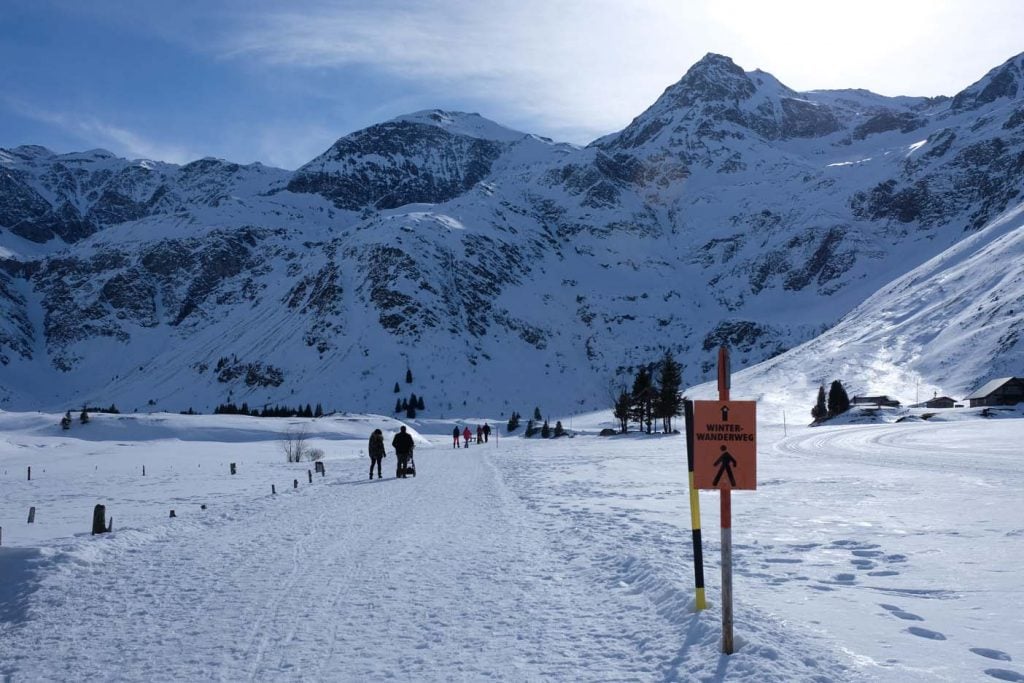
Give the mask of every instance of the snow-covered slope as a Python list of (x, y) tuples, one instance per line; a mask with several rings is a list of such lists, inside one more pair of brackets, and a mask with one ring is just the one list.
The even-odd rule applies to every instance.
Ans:
[[(502, 414), (539, 405), (556, 413), (604, 406), (639, 364), (653, 362), (668, 348), (683, 362), (686, 384), (707, 380), (714, 347), (728, 343), (737, 369), (771, 358), (824, 332), (884, 286), (969, 237), (1015, 203), (1024, 184), (1024, 94), (1020, 89), (1022, 57), (1015, 57), (954, 98), (886, 98), (863, 91), (794, 92), (768, 73), (743, 70), (725, 56), (708, 55), (624, 130), (581, 148), (510, 130), (477, 115), (433, 110), (412, 114), (350, 134), (294, 173), (207, 159), (182, 166), (116, 159), (103, 151), (61, 156), (33, 146), (0, 151), (0, 403), (15, 407), (60, 407), (88, 401), (131, 409), (206, 410), (227, 399), (253, 404), (321, 402), (329, 408), (390, 411), (407, 366), (416, 380), (398, 393), (422, 395), (431, 416), (476, 408)], [(920, 378), (954, 392), (1017, 362), (1006, 344), (985, 367)]]

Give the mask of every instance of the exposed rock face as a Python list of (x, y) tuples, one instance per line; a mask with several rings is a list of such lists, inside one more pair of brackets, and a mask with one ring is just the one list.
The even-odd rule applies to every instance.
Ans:
[(291, 192), (318, 194), (328, 198), (339, 208), (353, 210), (366, 208), (389, 209), (412, 203), (442, 203), (458, 196), (485, 178), (505, 147), (501, 143), (453, 133), (426, 123), (397, 121), (373, 126), (339, 140), (324, 154), (298, 170), (287, 185)]
[[(889, 98), (855, 90), (797, 93), (762, 71), (746, 72), (725, 56), (708, 55), (625, 129), (580, 148), (509, 130), (476, 115), (437, 111), (419, 112), (348, 135), (296, 172), (205, 158), (183, 166), (120, 159), (102, 150), (60, 155), (36, 146), (0, 151), (0, 364), (12, 370), (0, 377), (0, 399), (32, 407), (91, 397), (120, 405), (213, 406), (227, 397), (287, 405), (296, 391), (340, 408), (391, 410), (395, 368), (413, 367), (434, 407), (475, 406), (504, 413), (536, 400), (539, 388), (563, 409), (604, 406), (609, 386), (628, 382), (632, 370), (670, 350), (683, 361), (686, 383), (705, 379), (709, 349), (722, 342), (735, 348), (737, 367), (773, 356), (822, 332), (893, 277), (957, 242), (1017, 203), (1024, 185), (1024, 108), (1020, 56), (994, 70), (955, 98)], [(52, 377), (45, 383), (16, 379), (35, 375)]]

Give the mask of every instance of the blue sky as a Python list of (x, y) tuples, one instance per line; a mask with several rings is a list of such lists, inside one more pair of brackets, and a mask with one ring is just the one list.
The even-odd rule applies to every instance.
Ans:
[(102, 147), (128, 157), (145, 157), (180, 163), (205, 156), (295, 168), (323, 151), (340, 136), (401, 114), (433, 107), (476, 112), (509, 127), (581, 144), (625, 126), (708, 51), (729, 55), (746, 70), (762, 68), (797, 90), (861, 86), (886, 95), (952, 95), (1010, 57), (1024, 51), (1024, 3), (1013, 0), (861, 0), (857, 3), (822, 0), (418, 0), (271, 2), (264, 0), (148, 1), (0, 0), (0, 147), (39, 143), (60, 152)]

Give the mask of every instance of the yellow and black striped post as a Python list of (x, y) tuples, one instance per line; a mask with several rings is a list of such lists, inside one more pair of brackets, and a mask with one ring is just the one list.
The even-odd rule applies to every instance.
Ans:
[(700, 521), (699, 493), (695, 485), (694, 470), (694, 411), (692, 401), (688, 400), (684, 402), (684, 413), (686, 425), (686, 438), (689, 492), (696, 592), (695, 605), (696, 610), (706, 609), (701, 532)]

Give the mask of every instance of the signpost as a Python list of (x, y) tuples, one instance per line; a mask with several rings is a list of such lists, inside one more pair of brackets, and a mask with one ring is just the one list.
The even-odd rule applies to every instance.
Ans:
[(691, 495), (694, 488), (720, 491), (721, 544), (722, 552), (722, 653), (732, 654), (734, 650), (733, 627), (731, 515), (731, 490), (756, 490), (756, 401), (730, 401), (730, 378), (728, 348), (721, 346), (718, 357), (718, 401), (694, 401), (692, 411), (687, 414), (688, 457), (692, 451)]

